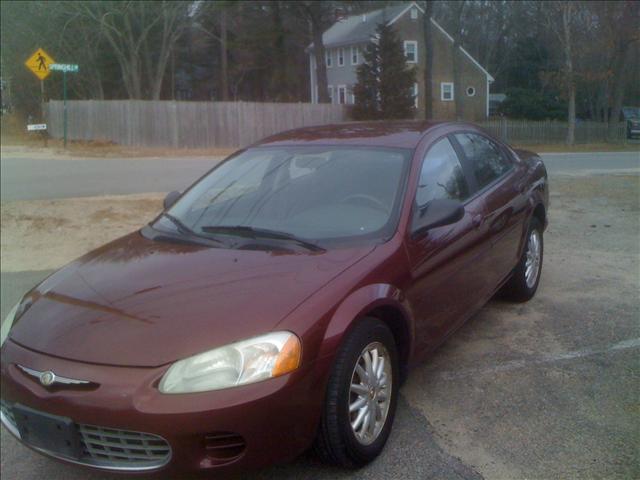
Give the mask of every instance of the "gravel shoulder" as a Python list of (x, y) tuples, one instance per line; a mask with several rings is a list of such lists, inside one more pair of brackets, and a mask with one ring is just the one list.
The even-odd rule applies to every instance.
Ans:
[(2, 232), (0, 250), (0, 270), (8, 272), (56, 269), (89, 251), (139, 228), (153, 219), (162, 209), (163, 194), (148, 194), (61, 199), (2, 202), (0, 206), (0, 228)]

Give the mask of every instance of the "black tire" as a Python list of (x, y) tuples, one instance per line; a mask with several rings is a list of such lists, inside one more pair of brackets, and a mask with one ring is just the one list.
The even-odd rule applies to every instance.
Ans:
[[(538, 218), (533, 217), (530, 223), (526, 238), (526, 243), (521, 257), (509, 280), (505, 285), (502, 292), (504, 296), (510, 300), (517, 302), (525, 302), (533, 298), (537, 290), (541, 277), (544, 251), (543, 228), (542, 224)], [(540, 259), (536, 278), (534, 283), (530, 287), (527, 283), (526, 276), (526, 269), (527, 253), (529, 246), (531, 235), (534, 230), (538, 231), (540, 244)]]
[[(398, 356), (393, 334), (385, 324), (378, 319), (366, 317), (359, 321), (347, 335), (338, 352), (329, 378), (323, 412), (314, 446), (315, 452), (323, 462), (350, 468), (358, 468), (374, 460), (381, 452), (388, 438), (394, 419), (400, 382)], [(368, 445), (362, 444), (357, 438), (351, 426), (349, 410), (350, 387), (355, 366), (366, 347), (374, 342), (379, 342), (385, 347), (391, 360), (391, 393), (388, 412), (382, 429), (376, 439)]]

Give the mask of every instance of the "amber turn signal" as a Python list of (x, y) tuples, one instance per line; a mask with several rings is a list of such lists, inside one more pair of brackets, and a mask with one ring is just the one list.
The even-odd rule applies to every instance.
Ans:
[(301, 362), (301, 354), (302, 354), (300, 341), (297, 336), (292, 335), (283, 346), (272, 370), (272, 377), (280, 376), (293, 371), (298, 368)]

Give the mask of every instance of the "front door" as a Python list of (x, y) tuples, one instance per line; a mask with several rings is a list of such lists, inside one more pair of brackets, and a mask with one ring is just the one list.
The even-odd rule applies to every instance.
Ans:
[(448, 138), (444, 137), (434, 143), (424, 158), (415, 198), (413, 215), (418, 215), (421, 209), (426, 208), (431, 200), (444, 198), (459, 200), (465, 204), (464, 218), (453, 224), (434, 228), (416, 237), (410, 233), (407, 248), (413, 283), (407, 290), (408, 299), (416, 319), (416, 348), (418, 352), (428, 350), (436, 346), (484, 301), (486, 294), (486, 274), (476, 265), (490, 249), (490, 240), (486, 230), (482, 229), (480, 219), (484, 206), (482, 199), (474, 195), (474, 184), (468, 180), (468, 170), (461, 161)]
[(492, 247), (491, 252), (486, 258), (485, 266), (490, 283), (495, 289), (511, 272), (518, 260), (527, 208), (527, 202), (523, 187), (524, 172), (520, 166), (515, 164), (498, 144), (483, 135), (468, 132), (456, 134), (454, 138), (472, 170), (484, 204), (483, 224), (491, 238)]

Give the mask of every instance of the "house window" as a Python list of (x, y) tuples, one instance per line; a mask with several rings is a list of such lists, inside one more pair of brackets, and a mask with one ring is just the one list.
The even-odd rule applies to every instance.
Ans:
[(344, 48), (339, 48), (338, 51), (338, 66), (344, 66)]
[(404, 51), (407, 63), (418, 63), (418, 51), (417, 53), (418, 48), (417, 41), (404, 41)]
[(442, 82), (441, 85), (441, 100), (444, 101), (453, 101), (454, 99), (454, 84), (450, 82)]
[(351, 104), (355, 104), (355, 95), (353, 91), (353, 88), (351, 88), (349, 94), (349, 103)]
[(333, 67), (332, 66), (332, 60), (331, 49), (328, 49), (325, 51), (326, 65), (329, 68)]
[(359, 64), (360, 54), (360, 47), (356, 46), (351, 46), (351, 64), (353, 65), (357, 65)]
[(331, 105), (332, 104), (334, 103), (333, 98), (333, 87), (332, 85), (328, 85), (328, 93)]
[(410, 11), (410, 17), (412, 20), (416, 20), (418, 17), (418, 10), (416, 7), (412, 7)]
[(466, 92), (467, 96), (471, 97), (475, 96), (476, 92), (475, 88), (472, 86), (468, 86), (466, 90)]
[(412, 93), (414, 97), (414, 105), (416, 109), (417, 109), (419, 105), (418, 100), (418, 92), (419, 94), (418, 87), (418, 83), (414, 83)]
[(341, 104), (346, 104), (347, 98), (346, 86), (344, 85), (340, 85), (342, 86), (338, 86), (338, 103)]

